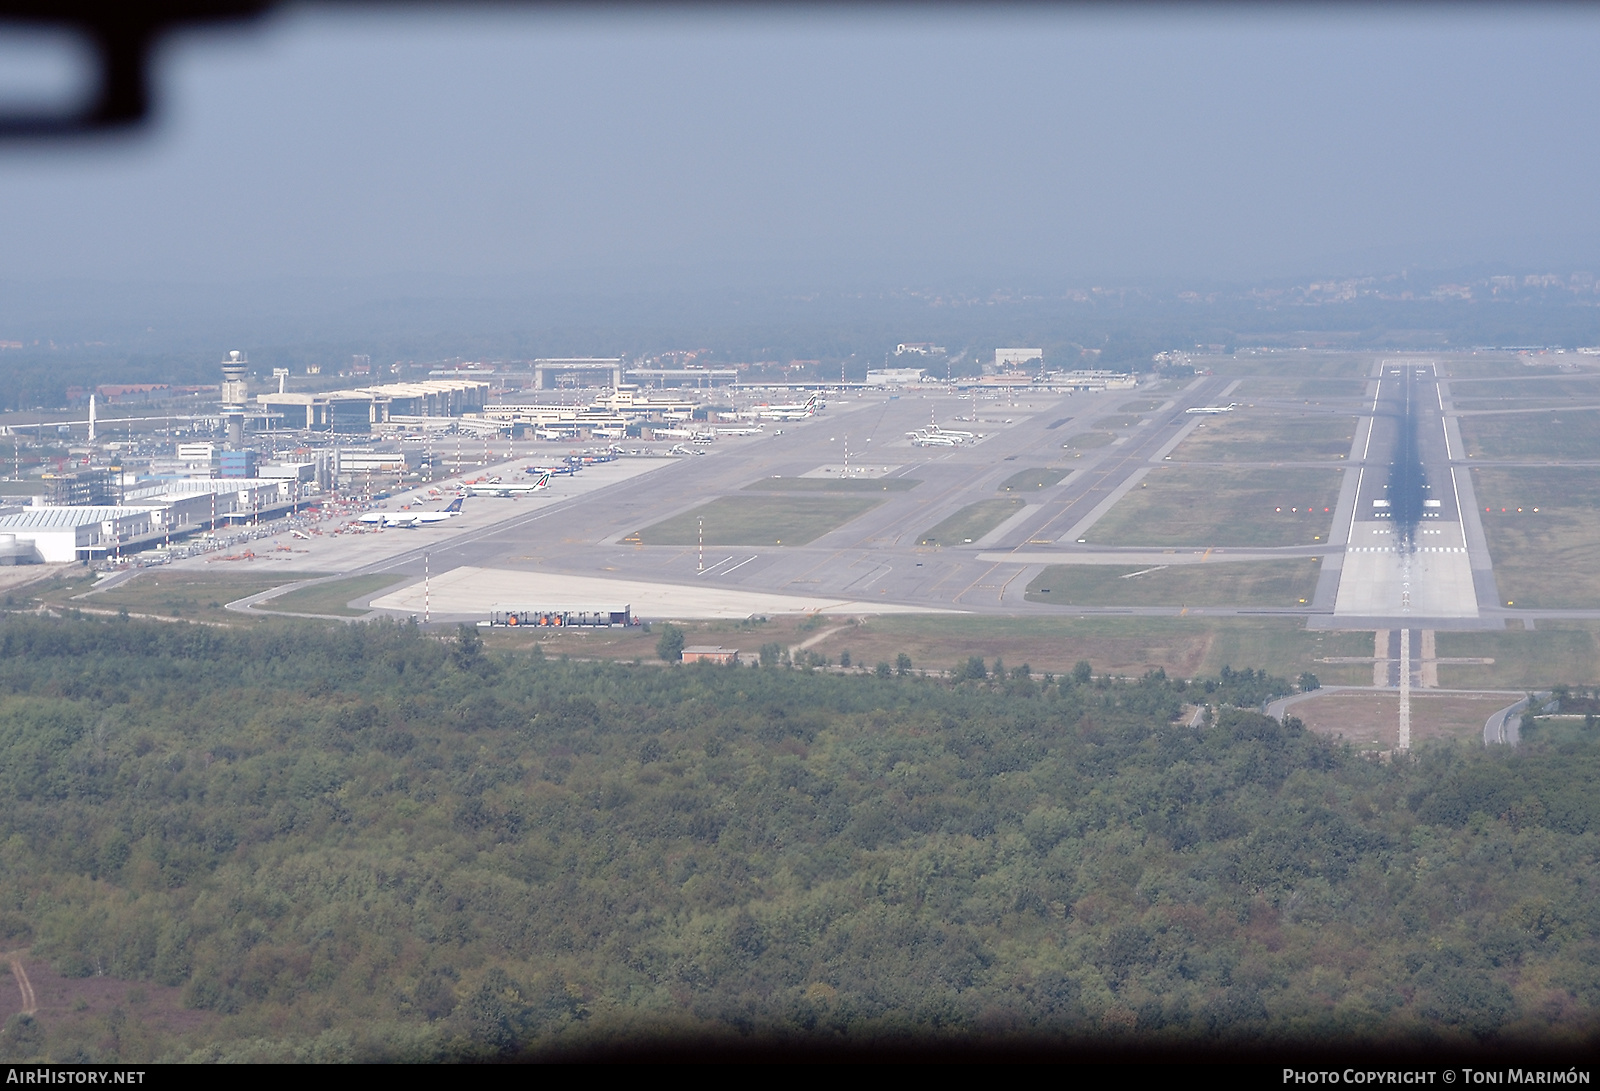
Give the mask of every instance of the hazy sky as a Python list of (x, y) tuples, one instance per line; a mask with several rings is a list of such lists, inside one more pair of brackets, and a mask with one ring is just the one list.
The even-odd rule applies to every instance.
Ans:
[(1126, 13), (1101, 8), (892, 9), (861, 16), (841, 9), (556, 12), (300, 11), (273, 18), (250, 33), (192, 35), (164, 54), (162, 122), (148, 135), (90, 148), (0, 149), (0, 279), (224, 280), (306, 276), (623, 274), (642, 281), (786, 274), (819, 284), (1242, 277), (1483, 261), (1582, 268), (1599, 241), (1600, 13), (1584, 7), (1295, 10), (1213, 8), (1198, 14), (1155, 5)]

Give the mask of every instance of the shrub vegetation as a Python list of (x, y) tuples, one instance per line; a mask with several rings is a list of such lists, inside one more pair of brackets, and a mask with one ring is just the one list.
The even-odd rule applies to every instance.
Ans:
[[(15, 1021), (0, 1038), (4, 1059), (482, 1059), (687, 1035), (825, 1042), (1024, 1040), (1207, 1044), (1576, 1042), (1592, 1030), (1600, 995), (1598, 750), (1589, 738), (1514, 753), (1443, 747), (1406, 762), (1374, 763), (1252, 709), (1286, 683), (1246, 669), (1193, 685), (1154, 672), (1134, 682), (973, 669), (961, 682), (889, 670), (841, 675), (792, 668), (764, 655), (761, 668), (567, 663), (489, 653), (470, 631), (441, 640), (399, 624), (223, 630), (195, 625), (27, 616), (0, 620), (0, 934), (69, 975), (107, 974), (181, 988), (184, 1004), (212, 1013), (200, 1028), (140, 1039), (94, 1022)], [(1205, 727), (1189, 728), (1184, 704), (1216, 708)]]

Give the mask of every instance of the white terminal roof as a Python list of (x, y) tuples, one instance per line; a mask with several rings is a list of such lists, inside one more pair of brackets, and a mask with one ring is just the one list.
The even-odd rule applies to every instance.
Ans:
[(140, 507), (61, 506), (51, 507), (29, 508), (20, 513), (0, 517), (0, 531), (10, 532), (36, 530), (67, 529), (134, 516), (149, 515), (152, 508)]
[(435, 379), (312, 392), (265, 392), (257, 396), (258, 401), (285, 404), (304, 404), (320, 400), (370, 400), (376, 398), (401, 398), (425, 396), (429, 394), (466, 392), (480, 389), (487, 390), (490, 384), (480, 379), (461, 378), (457, 379)]
[(348, 393), (397, 397), (416, 396), (429, 393), (466, 391), (490, 386), (486, 381), (468, 378), (402, 382), (355, 388)]
[(202, 478), (198, 479), (176, 479), (130, 489), (125, 494), (125, 498), (130, 500), (151, 499), (168, 496), (214, 493), (232, 493), (251, 488), (279, 488), (281, 479), (241, 478)]

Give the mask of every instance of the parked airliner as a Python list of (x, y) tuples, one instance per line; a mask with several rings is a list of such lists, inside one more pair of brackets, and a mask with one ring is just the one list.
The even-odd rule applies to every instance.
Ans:
[(417, 512), (409, 511), (385, 512), (373, 512), (362, 515), (359, 519), (361, 523), (389, 528), (402, 528), (413, 529), (417, 527), (443, 522), (461, 514), (463, 499), (459, 497), (442, 510)]
[(506, 498), (516, 498), (549, 488), (551, 477), (550, 472), (544, 472), (532, 482), (523, 483), (511, 482), (496, 479), (485, 482), (469, 483), (463, 486), (467, 495)]

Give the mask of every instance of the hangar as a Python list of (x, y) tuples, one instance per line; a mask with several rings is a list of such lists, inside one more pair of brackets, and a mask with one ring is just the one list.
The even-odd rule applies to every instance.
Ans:
[(0, 559), (0, 563), (66, 563), (106, 555), (123, 546), (147, 539), (161, 531), (165, 513), (158, 507), (94, 506), (40, 507), (0, 518)]

